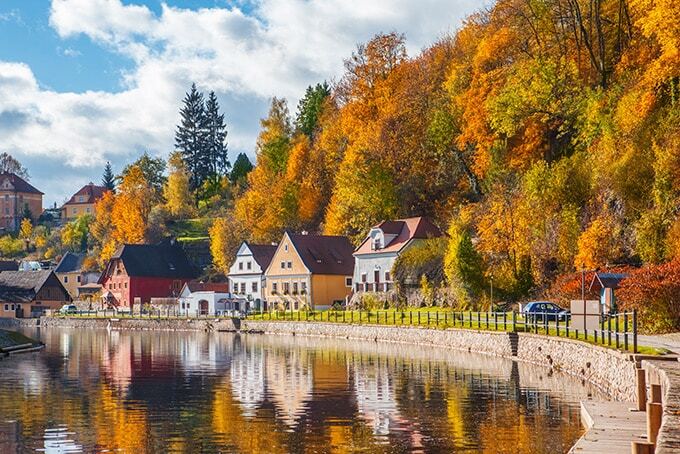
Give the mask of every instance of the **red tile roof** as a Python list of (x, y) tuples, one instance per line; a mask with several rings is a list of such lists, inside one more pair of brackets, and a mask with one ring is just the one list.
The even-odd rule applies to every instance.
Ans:
[(253, 256), (254, 259), (263, 271), (267, 269), (277, 249), (277, 245), (266, 245), (258, 244), (246, 243)]
[[(81, 188), (81, 189), (72, 196), (66, 204), (85, 204), (94, 203), (102, 197), (104, 193), (108, 190), (106, 187), (94, 185), (93, 183), (89, 183)], [(78, 196), (84, 196), (84, 200), (82, 202), (78, 201)]]
[(205, 292), (228, 293), (229, 291), (229, 283), (205, 283), (198, 281), (193, 280), (186, 283), (187, 287), (192, 292), (197, 292), (201, 291)]
[(374, 227), (382, 230), (384, 234), (391, 235), (396, 235), (396, 237), (390, 241), (381, 249), (377, 251), (372, 250), (368, 235), (362, 243), (356, 250), (354, 254), (357, 255), (390, 252), (400, 252), (412, 239), (424, 239), (438, 237), (444, 235), (441, 231), (429, 218), (423, 217), (413, 217), (404, 219), (388, 221), (384, 221)]
[(2, 172), (0, 175), (0, 180), (5, 180), (3, 179), (8, 178), (10, 182), (16, 191), (16, 192), (40, 194), (42, 195), (44, 194), (26, 181), (20, 177), (13, 173), (7, 172)]

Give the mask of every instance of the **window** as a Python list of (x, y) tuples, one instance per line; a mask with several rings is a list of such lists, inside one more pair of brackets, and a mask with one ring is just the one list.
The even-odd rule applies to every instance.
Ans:
[(9, 215), (10, 211), (8, 207), (6, 207), (5, 210), (5, 214), (8, 215)]
[(252, 269), (252, 264), (249, 260), (247, 263), (247, 269), (250, 270)]
[(290, 261), (287, 262), (287, 267), (288, 269), (292, 269), (292, 262)]
[(251, 286), (251, 290), (253, 293), (258, 291), (258, 283), (256, 282), (252, 282)]
[(295, 282), (293, 284), (293, 293), (294, 295), (298, 293), (298, 284), (299, 283)]
[(381, 239), (377, 238), (373, 240), (372, 247), (373, 250), (379, 250), (380, 248), (380, 240)]
[(7, 311), (9, 311), (9, 305), (7, 304), (4, 305), (4, 310)]
[(68, 283), (68, 276), (64, 276), (63, 281), (64, 279), (64, 283)]
[(245, 294), (246, 292), (246, 283), (244, 282), (243, 281), (240, 285), (240, 289), (242, 294)]
[(301, 291), (303, 294), (306, 293), (307, 289), (307, 285), (306, 281), (302, 281), (304, 282), (301, 282)]
[(238, 265), (239, 270), (243, 270), (243, 262), (239, 262)]
[(367, 282), (367, 273), (362, 273), (361, 276), (361, 281), (363, 282)]
[(284, 282), (283, 285), (283, 290), (284, 294), (289, 294), (290, 292), (290, 283), (288, 282)]
[(287, 253), (288, 251), (288, 244), (285, 244), (284, 247), (284, 249)]
[(91, 212), (91, 208), (89, 207), (87, 207), (86, 210), (87, 213), (90, 213)]
[(385, 281), (391, 281), (391, 276), (389, 271), (385, 271)]
[(276, 282), (273, 282), (272, 285), (272, 293), (275, 294), (277, 293), (277, 287), (278, 287)]
[(345, 283), (346, 287), (352, 287), (352, 277), (345, 277)]
[(78, 199), (79, 202), (84, 202), (84, 196), (79, 196)]
[(76, 279), (79, 284), (81, 281), (81, 276), (79, 275), (75, 277), (77, 278)]
[(77, 213), (77, 208), (72, 208), (72, 213), (75, 214)]
[(281, 263), (281, 269), (285, 269), (286, 264), (283, 260)]
[(15, 310), (15, 308), (14, 304), (11, 304), (11, 310)]
[(126, 281), (124, 284), (124, 288), (127, 289), (128, 288), (128, 284)]

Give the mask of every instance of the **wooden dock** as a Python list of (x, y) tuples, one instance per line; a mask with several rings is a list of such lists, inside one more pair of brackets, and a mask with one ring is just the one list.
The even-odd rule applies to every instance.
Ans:
[(579, 439), (569, 452), (583, 454), (591, 454), (600, 453), (604, 454), (623, 453), (631, 453), (631, 441), (646, 441), (646, 413), (629, 410), (636, 405), (628, 402), (607, 402), (581, 401), (581, 415), (582, 421), (587, 430), (585, 434)]

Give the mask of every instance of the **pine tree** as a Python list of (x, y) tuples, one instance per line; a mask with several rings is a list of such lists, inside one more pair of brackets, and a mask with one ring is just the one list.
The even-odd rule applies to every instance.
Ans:
[(111, 191), (115, 191), (115, 177), (110, 162), (107, 161), (104, 171), (102, 179), (102, 185), (106, 188)]
[(313, 87), (308, 85), (304, 97), (298, 102), (298, 111), (294, 123), (296, 131), (307, 135), (311, 140), (317, 128), (319, 117), (322, 111), (326, 99), (330, 94), (330, 89), (328, 83), (324, 81), (323, 84), (318, 84)]
[(181, 153), (184, 160), (191, 175), (191, 183), (192, 189), (199, 187), (203, 182), (205, 173), (204, 152), (207, 147), (207, 139), (206, 116), (203, 94), (198, 91), (195, 84), (192, 84), (190, 92), (186, 93), (180, 113), (181, 117), (181, 124), (177, 126), (175, 137), (175, 143), (176, 149)]
[(206, 123), (206, 149), (203, 154), (203, 162), (206, 169), (202, 169), (205, 174), (199, 176), (202, 180), (209, 179), (213, 182), (218, 182), (222, 176), (226, 175), (230, 167), (226, 140), (227, 134), (226, 125), (224, 121), (224, 114), (220, 114), (219, 109), (219, 104), (214, 92), (210, 91), (205, 107)]
[(240, 153), (235, 161), (232, 169), (230, 175), (230, 179), (232, 183), (241, 187), (245, 187), (247, 183), (247, 176), (249, 172), (253, 170), (253, 165), (245, 153)]

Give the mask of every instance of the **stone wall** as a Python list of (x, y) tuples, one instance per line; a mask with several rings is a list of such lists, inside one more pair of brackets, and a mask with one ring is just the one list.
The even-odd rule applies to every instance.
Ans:
[(680, 452), (680, 362), (676, 361), (662, 361), (646, 360), (642, 362), (642, 367), (646, 369), (651, 384), (660, 384), (662, 388), (662, 403), (663, 409), (662, 424), (658, 435), (656, 451), (657, 454), (675, 453)]
[(97, 329), (130, 330), (153, 330), (176, 331), (236, 331), (235, 322), (228, 318), (194, 319), (143, 319), (125, 318), (115, 319), (93, 318), (71, 318), (41, 317), (39, 325), (43, 327), (78, 328)]
[(626, 354), (576, 341), (525, 333), (514, 334), (458, 329), (441, 330), (416, 327), (397, 327), (370, 325), (357, 325), (325, 323), (266, 321), (245, 320), (242, 324), (242, 330), (258, 331), (271, 334), (329, 337), (415, 344), (433, 346), (506, 357), (513, 357), (521, 361), (542, 365), (577, 377), (592, 384), (615, 400), (622, 401), (633, 401), (635, 394), (635, 363)]

